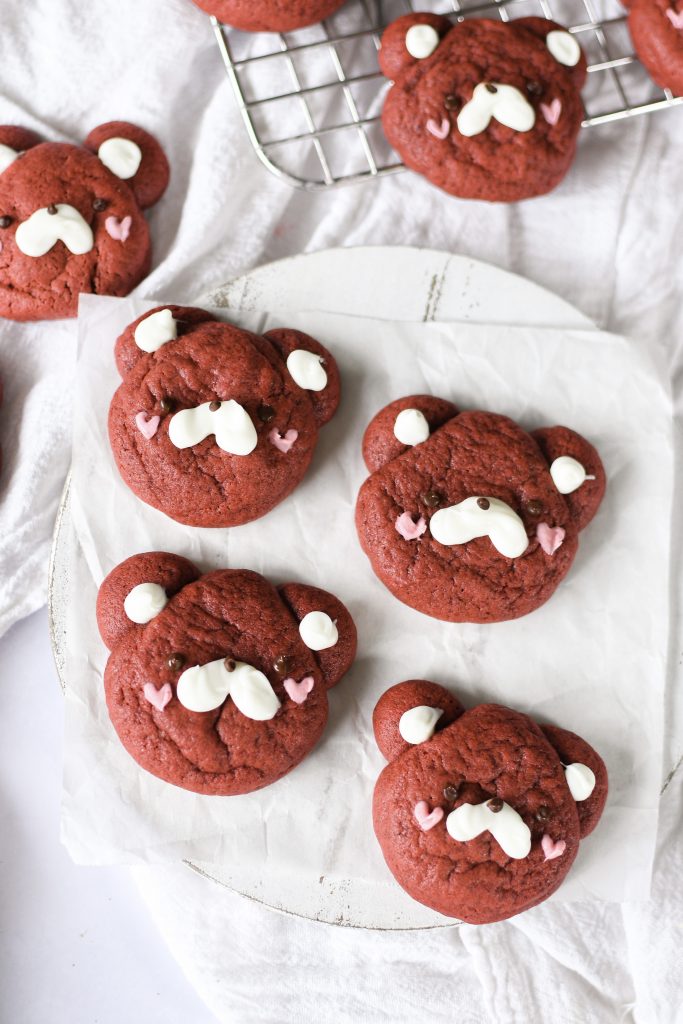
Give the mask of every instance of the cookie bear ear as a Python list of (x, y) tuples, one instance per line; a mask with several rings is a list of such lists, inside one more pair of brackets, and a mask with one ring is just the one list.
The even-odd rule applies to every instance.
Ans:
[(353, 620), (347, 608), (333, 595), (316, 587), (295, 583), (279, 586), (278, 592), (299, 623), (299, 633), (305, 645), (313, 652), (328, 688), (336, 685), (351, 666), (355, 658), (357, 646), (357, 631)]
[(10, 166), (24, 152), (42, 142), (41, 138), (37, 133), (19, 126), (0, 126), (0, 174)]
[(112, 570), (100, 586), (96, 606), (97, 622), (102, 639), (111, 651), (126, 634), (133, 630), (138, 631), (162, 611), (169, 598), (189, 583), (199, 578), (201, 574), (193, 564), (183, 557), (164, 552), (150, 552), (132, 556)]
[(394, 401), (385, 407), (375, 416), (366, 429), (362, 444), (363, 457), (369, 471), (373, 473), (408, 449), (426, 440), (433, 431), (458, 414), (458, 409), (448, 401), (426, 395), (413, 395)]
[(577, 89), (581, 89), (585, 83), (587, 75), (587, 64), (585, 56), (575, 36), (561, 25), (541, 17), (518, 18), (512, 23), (517, 27), (523, 27), (545, 42), (547, 49), (556, 62), (564, 68), (572, 79)]
[(128, 325), (116, 341), (115, 356), (117, 366), (122, 377), (129, 373), (143, 355), (156, 352), (166, 344), (189, 332), (194, 325), (216, 319), (210, 313), (199, 308), (169, 305), (153, 308)]
[(606, 477), (603, 465), (595, 448), (580, 435), (565, 427), (558, 426), (534, 431), (533, 435), (549, 465), (551, 477), (556, 488), (564, 497), (579, 530), (587, 526), (597, 512), (605, 493)]
[(448, 19), (442, 16), (426, 13), (404, 15), (391, 23), (382, 36), (379, 57), (380, 67), (385, 76), (393, 81), (405, 70), (430, 56), (436, 50), (444, 36), (454, 27)]
[(86, 139), (85, 146), (94, 152), (109, 170), (127, 183), (132, 190), (140, 207), (144, 209), (153, 205), (161, 198), (167, 187), (170, 174), (168, 162), (164, 153), (156, 139), (141, 128), (126, 122), (109, 122), (93, 130)]
[(575, 799), (579, 819), (581, 839), (591, 833), (601, 817), (606, 802), (608, 791), (608, 778), (605, 764), (595, 750), (584, 740), (574, 733), (554, 726), (543, 725), (542, 730), (552, 747), (556, 750), (565, 769), (565, 775), (571, 792)]
[(340, 396), (340, 380), (339, 371), (335, 360), (328, 350), (316, 340), (304, 333), (291, 329), (283, 328), (269, 331), (263, 336), (272, 344), (286, 364), (286, 371), (297, 386), (306, 391), (313, 406), (319, 426), (327, 423), (337, 410)]
[(427, 740), (457, 719), (466, 710), (460, 701), (442, 686), (425, 680), (410, 680), (395, 685), (383, 694), (373, 711), (373, 727), (377, 744), (386, 759), (392, 761), (412, 747)]

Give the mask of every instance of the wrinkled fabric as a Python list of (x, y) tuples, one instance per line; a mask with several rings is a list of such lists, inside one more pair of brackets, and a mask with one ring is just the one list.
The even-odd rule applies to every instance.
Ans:
[[(260, 166), (250, 148), (207, 19), (186, 0), (102, 0), (84, 5), (80, 0), (4, 0), (0, 56), (0, 123), (25, 124), (49, 138), (80, 142), (94, 126), (114, 118), (135, 121), (156, 135), (172, 161), (172, 182), (166, 197), (150, 213), (155, 267), (138, 294), (185, 302), (253, 266), (290, 254), (338, 245), (389, 244), (420, 245), (467, 254), (527, 276), (572, 302), (602, 326), (652, 345), (671, 365), (680, 422), (683, 388), (683, 205), (680, 200), (683, 118), (681, 109), (583, 131), (575, 164), (564, 184), (550, 196), (509, 207), (454, 200), (414, 177), (403, 174), (316, 195), (290, 189)], [(418, 935), (367, 933), (312, 924), (274, 914), (216, 887), (185, 869), (138, 869), (135, 874), (156, 921), (183, 968), (220, 1021), (342, 1021), (581, 1022), (633, 1021), (637, 1024), (681, 1022), (682, 813), (679, 771), (663, 798), (658, 854), (651, 903), (619, 906), (580, 904), (539, 908), (512, 922), (478, 929), (465, 927)], [(0, 424), (4, 461), (0, 482), (0, 633), (44, 602), (51, 529), (70, 455), (70, 384), (75, 347), (75, 323), (0, 324), (0, 369), (6, 393)], [(671, 670), (666, 766), (681, 755), (681, 690)], [(679, 544), (672, 564), (672, 666), (681, 660)]]

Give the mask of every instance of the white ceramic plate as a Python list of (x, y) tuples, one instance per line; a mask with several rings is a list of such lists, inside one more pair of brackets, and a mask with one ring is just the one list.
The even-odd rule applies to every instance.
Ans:
[[(468, 258), (417, 248), (371, 248), (341, 249), (294, 257), (265, 266), (197, 298), (197, 304), (245, 312), (315, 309), (354, 315), (411, 321), (466, 321), (586, 329), (598, 329), (584, 316), (561, 299), (520, 277)], [(381, 887), (352, 879), (341, 883), (318, 877), (299, 883), (274, 871), (263, 877), (250, 871), (248, 865), (187, 864), (209, 879), (279, 911), (324, 922), (377, 929), (415, 929), (451, 926), (453, 922), (405, 897), (403, 904), (385, 898), (385, 890), (397, 887), (390, 877)], [(62, 687), (69, 685), (64, 676), (69, 571), (79, 553), (71, 515), (67, 482), (55, 529), (49, 581), (49, 611), (53, 649)]]

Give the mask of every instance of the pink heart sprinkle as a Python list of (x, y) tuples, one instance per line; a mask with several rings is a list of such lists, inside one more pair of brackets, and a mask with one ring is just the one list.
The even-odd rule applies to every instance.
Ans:
[(546, 554), (553, 555), (558, 548), (562, 545), (566, 534), (565, 528), (557, 527), (551, 527), (546, 523), (540, 523), (537, 528), (536, 535), (541, 547)]
[(298, 430), (290, 429), (282, 436), (275, 427), (268, 435), (270, 441), (279, 451), (286, 453), (291, 449), (298, 437)]
[(148, 702), (154, 706), (158, 711), (163, 712), (166, 706), (171, 700), (173, 696), (172, 686), (168, 683), (164, 684), (158, 691), (152, 683), (146, 683), (143, 688), (144, 695)]
[(298, 683), (291, 677), (284, 680), (284, 687), (289, 697), (297, 704), (302, 704), (307, 698), (314, 686), (314, 678), (311, 676), (306, 676)]
[(555, 97), (550, 104), (541, 103), (540, 108), (543, 115), (548, 124), (552, 126), (556, 125), (558, 122), (561, 114), (562, 106), (560, 99)]
[(105, 230), (113, 239), (125, 242), (129, 236), (132, 224), (132, 216), (126, 216), (121, 219), (111, 215), (105, 219)]
[(141, 411), (136, 415), (135, 420), (136, 425), (144, 437), (149, 441), (156, 433), (160, 423), (160, 417), (156, 415), (148, 418), (145, 412)]
[(683, 10), (679, 11), (669, 8), (665, 12), (674, 28), (679, 30), (683, 29)]
[(415, 805), (414, 812), (414, 816), (420, 827), (424, 831), (428, 831), (440, 822), (444, 816), (444, 811), (442, 807), (437, 806), (430, 812), (429, 804), (425, 801), (420, 801)]
[(541, 841), (541, 845), (545, 856), (544, 858), (546, 861), (558, 858), (565, 852), (566, 846), (566, 842), (563, 840), (554, 841), (548, 834), (544, 834)]
[(445, 140), (450, 133), (451, 125), (449, 118), (444, 118), (439, 125), (435, 120), (430, 118), (426, 123), (426, 127), (427, 131), (439, 140)]
[(425, 519), (421, 515), (416, 524), (408, 512), (404, 512), (395, 520), (395, 528), (404, 539), (409, 540), (417, 539), (426, 532), (427, 526)]

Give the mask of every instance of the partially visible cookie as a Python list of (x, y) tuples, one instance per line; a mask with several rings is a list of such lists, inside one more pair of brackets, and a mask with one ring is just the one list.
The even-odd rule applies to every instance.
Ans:
[(201, 309), (165, 305), (145, 314), (126, 328), (116, 344), (116, 359), (123, 381), (113, 397), (109, 413), (109, 435), (113, 453), (123, 480), (142, 500), (179, 522), (194, 526), (223, 527), (239, 525), (261, 517), (280, 502), (300, 483), (313, 457), (320, 428), (333, 416), (340, 398), (340, 381), (336, 362), (327, 349), (305, 334), (288, 329), (272, 330), (262, 337), (218, 320)]
[(655, 82), (663, 88), (670, 89), (676, 96), (683, 96), (683, 0), (632, 0), (628, 20), (630, 32), (637, 55)]
[(288, 32), (317, 22), (327, 17), (344, 4), (345, 0), (192, 0), (195, 4), (208, 13), (213, 15), (223, 22), (244, 31), (259, 32)]
[(44, 142), (33, 132), (14, 126), (0, 126), (0, 316), (22, 321), (76, 316), (79, 293), (124, 296), (149, 272), (151, 249), (149, 233), (143, 210), (158, 202), (170, 179), (167, 160), (157, 141), (141, 128), (122, 122), (112, 122), (95, 129), (81, 146)]
[(415, 899), (441, 913), (474, 924), (501, 921), (539, 904), (556, 890), (569, 872), (581, 842), (596, 826), (604, 809), (608, 788), (607, 770), (598, 753), (578, 735), (554, 726), (539, 727), (529, 716), (496, 704), (483, 704), (468, 710), (442, 686), (423, 680), (412, 680), (394, 686), (383, 695), (375, 708), (373, 723), (379, 747), (390, 762), (378, 778), (373, 797), (373, 826), (388, 866), (398, 883)]
[(470, 18), (456, 25), (443, 16), (422, 13), (403, 16), (388, 26), (381, 40), (380, 63), (384, 74), (394, 82), (386, 97), (382, 119), (387, 138), (407, 165), (446, 191), (460, 197), (511, 202), (547, 193), (559, 184), (573, 160), (583, 113), (580, 91), (586, 77), (586, 62), (576, 38), (556, 23), (540, 18), (522, 18), (509, 22)]
[(516, 618), (534, 610), (548, 600), (571, 567), (578, 545), (578, 535), (597, 512), (605, 490), (605, 472), (596, 450), (588, 441), (566, 427), (545, 428), (529, 434), (507, 417), (487, 412), (459, 412), (451, 403), (431, 396), (415, 395), (392, 402), (373, 418), (363, 438), (363, 453), (370, 475), (360, 489), (356, 507), (356, 524), (360, 542), (377, 576), (399, 600), (419, 611), (446, 621), (487, 623)]
[(174, 785), (202, 794), (231, 795), (250, 792), (271, 784), (293, 769), (313, 749), (324, 731), (328, 714), (327, 690), (339, 681), (355, 660), (356, 630), (349, 612), (337, 598), (323, 590), (297, 583), (275, 587), (263, 577), (251, 571), (226, 569), (202, 575), (187, 559), (161, 551), (132, 556), (107, 575), (97, 598), (97, 620), (103, 640), (111, 651), (103, 681), (111, 721), (127, 751), (145, 770)]

